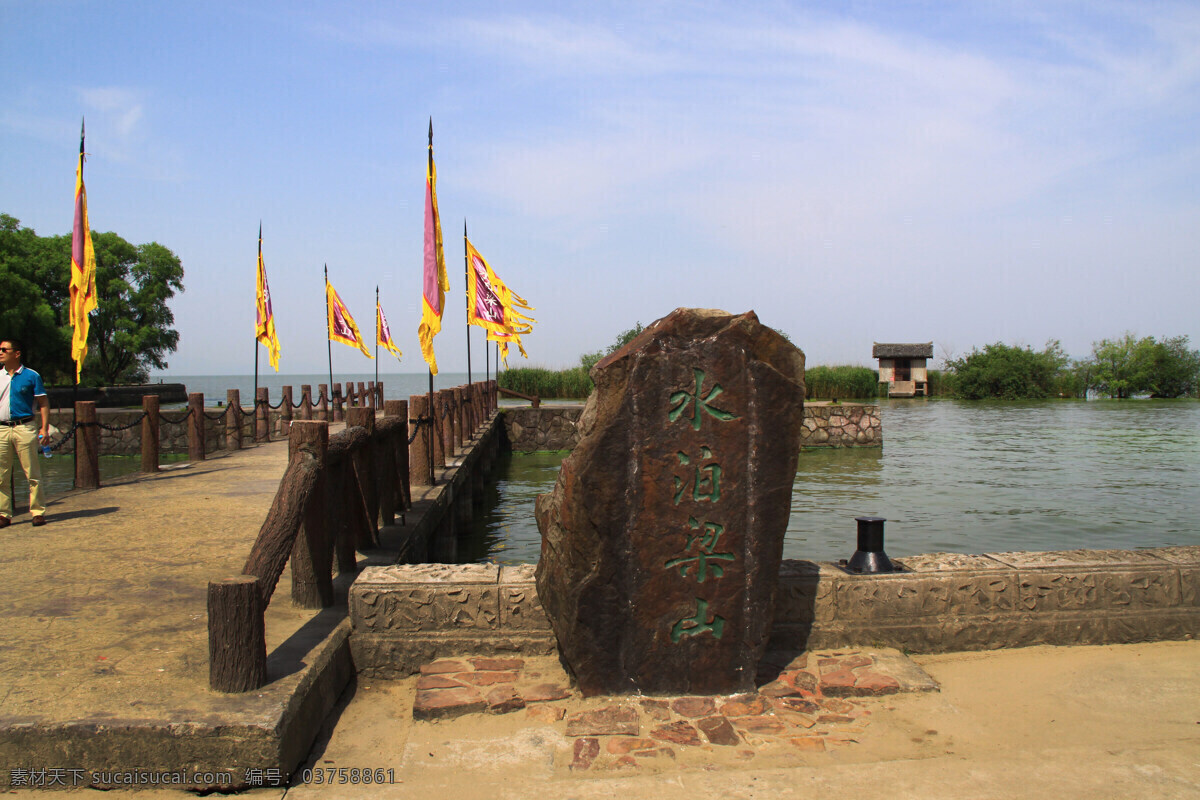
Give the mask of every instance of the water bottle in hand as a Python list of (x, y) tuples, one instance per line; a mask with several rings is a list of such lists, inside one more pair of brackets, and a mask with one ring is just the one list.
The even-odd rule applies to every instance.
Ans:
[(40, 445), (40, 449), (43, 456), (48, 459), (52, 457), (51, 448), (48, 441), (48, 437), (45, 439), (40, 433), (38, 437)]

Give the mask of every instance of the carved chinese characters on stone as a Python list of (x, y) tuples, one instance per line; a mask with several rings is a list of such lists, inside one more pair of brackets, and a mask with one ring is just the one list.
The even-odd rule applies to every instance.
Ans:
[(802, 422), (803, 354), (750, 313), (737, 316), (718, 311), (680, 309), (646, 329), (639, 337), (598, 364), (591, 375), (597, 386), (580, 421), (581, 442), (563, 465), (554, 493), (538, 498), (537, 515), (544, 542), (537, 574), (539, 595), (566, 661), (584, 694), (633, 692), (658, 693), (730, 693), (752, 689), (757, 661), (767, 640)]

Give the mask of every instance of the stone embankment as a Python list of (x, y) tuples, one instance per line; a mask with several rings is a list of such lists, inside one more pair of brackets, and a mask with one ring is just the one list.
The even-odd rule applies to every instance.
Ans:
[[(801, 448), (880, 447), (884, 441), (879, 406), (842, 404), (834, 405), (809, 403), (805, 404)], [(521, 407), (506, 407), (501, 409), (508, 444), (514, 452), (527, 452), (573, 450), (579, 440), (575, 425), (585, 407), (581, 404), (563, 405), (543, 405), (539, 408)]]
[[(861, 646), (894, 647), (920, 653), (984, 650), (1041, 645), (1096, 645), (1192, 638), (1200, 627), (1200, 545), (1135, 551), (1010, 552), (981, 555), (933, 554), (892, 559), (905, 571), (882, 575), (853, 575), (831, 563), (784, 560), (780, 576), (771, 647), (796, 650)], [(364, 569), (351, 591), (352, 649), (358, 671), (376, 677), (394, 677), (412, 673), (429, 660), (463, 654), (546, 654), (554, 650), (554, 637), (537, 597), (532, 566), (464, 565), (411, 565)]]

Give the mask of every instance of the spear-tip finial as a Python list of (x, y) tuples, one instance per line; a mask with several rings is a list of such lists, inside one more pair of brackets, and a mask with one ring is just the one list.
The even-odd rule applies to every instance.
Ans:
[(428, 134), (428, 138), (429, 146), (432, 147), (433, 135), (432, 118), (430, 115), (429, 121)]

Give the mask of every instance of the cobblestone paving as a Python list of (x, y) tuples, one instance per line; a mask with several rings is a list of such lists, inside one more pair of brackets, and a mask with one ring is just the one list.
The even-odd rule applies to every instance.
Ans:
[(757, 692), (730, 696), (626, 697), (581, 698), (569, 685), (567, 677), (552, 659), (473, 657), (437, 660), (421, 667), (412, 715), (415, 722), (443, 720), (474, 714), (522, 714), (529, 725), (550, 725), (565, 736), (567, 750), (559, 759), (570, 771), (631, 770), (654, 764), (674, 764), (684, 755), (703, 766), (705, 753), (741, 761), (788, 752), (817, 753), (854, 745), (871, 721), (867, 699), (907, 691), (926, 691), (937, 687), (901, 655), (841, 650), (800, 654), (796, 658), (769, 656), (761, 666)]

